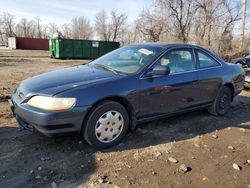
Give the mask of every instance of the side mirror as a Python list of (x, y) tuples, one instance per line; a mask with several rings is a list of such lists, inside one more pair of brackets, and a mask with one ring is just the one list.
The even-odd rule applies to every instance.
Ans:
[(170, 67), (168, 66), (155, 66), (153, 69), (148, 71), (146, 75), (150, 77), (158, 75), (160, 76), (161, 75), (166, 75), (170, 74)]

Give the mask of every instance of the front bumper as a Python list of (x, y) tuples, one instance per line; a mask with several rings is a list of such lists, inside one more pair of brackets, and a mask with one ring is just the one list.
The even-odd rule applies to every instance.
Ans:
[(88, 106), (80, 107), (75, 107), (69, 110), (61, 111), (51, 111), (43, 110), (36, 108), (30, 106), (23, 102), (16, 100), (16, 95), (14, 94), (9, 102), (11, 107), (12, 112), (16, 119), (18, 124), (25, 129), (33, 132), (37, 132), (50, 137), (55, 137), (65, 135), (72, 135), (80, 133), (83, 121), (88, 109)]

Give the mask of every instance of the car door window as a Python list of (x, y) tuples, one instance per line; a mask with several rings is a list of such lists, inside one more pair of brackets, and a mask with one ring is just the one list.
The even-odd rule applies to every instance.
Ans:
[(168, 52), (159, 60), (157, 62), (155, 65), (156, 66), (169, 66), (170, 70), (170, 74), (179, 73), (188, 71), (195, 70), (195, 63), (192, 51), (188, 49), (182, 49), (178, 50), (175, 50)]
[(201, 51), (199, 51), (197, 52), (199, 61), (200, 68), (208, 68), (213, 67), (220, 66), (220, 64), (207, 54)]

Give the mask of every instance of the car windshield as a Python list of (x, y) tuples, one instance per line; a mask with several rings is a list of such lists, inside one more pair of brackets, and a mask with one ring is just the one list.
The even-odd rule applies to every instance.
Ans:
[(161, 52), (162, 48), (153, 46), (145, 46), (140, 45), (136, 46), (126, 46), (118, 49), (99, 58), (91, 62), (90, 65), (92, 65), (117, 73), (132, 74), (139, 70), (142, 66), (151, 61)]

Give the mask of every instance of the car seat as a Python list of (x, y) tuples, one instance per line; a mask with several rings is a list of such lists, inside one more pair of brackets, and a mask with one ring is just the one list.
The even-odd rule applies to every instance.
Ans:
[(168, 55), (169, 63), (169, 68), (170, 66), (171, 73), (179, 72), (183, 72), (184, 70), (181, 65), (182, 63), (182, 59), (180, 55), (181, 54), (171, 53)]

